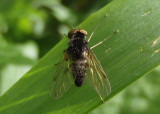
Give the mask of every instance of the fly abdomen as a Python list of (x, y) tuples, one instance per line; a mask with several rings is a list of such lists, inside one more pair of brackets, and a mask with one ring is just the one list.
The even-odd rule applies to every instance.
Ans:
[(82, 85), (84, 81), (85, 75), (86, 74), (77, 74), (75, 78), (75, 81), (74, 82), (77, 87), (83, 86)]
[(82, 84), (83, 84), (86, 72), (86, 68), (87, 64), (85, 61), (86, 60), (79, 60), (72, 63), (72, 72), (74, 80), (75, 85), (78, 87), (82, 86)]

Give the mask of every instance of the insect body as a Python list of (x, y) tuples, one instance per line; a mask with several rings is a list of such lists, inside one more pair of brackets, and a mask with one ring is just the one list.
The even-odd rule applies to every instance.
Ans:
[(75, 29), (71, 30), (68, 34), (68, 38), (70, 39), (69, 43), (69, 47), (64, 51), (64, 53), (63, 57), (58, 67), (53, 80), (53, 86), (52, 90), (51, 95), (53, 98), (58, 98), (60, 97), (74, 84), (78, 87), (82, 86), (85, 79), (88, 80), (95, 89), (102, 101), (107, 96), (108, 96), (111, 91), (111, 87), (108, 79), (101, 65), (95, 55), (92, 51), (93, 48), (99, 45), (109, 38), (113, 36), (114, 34), (118, 32), (118, 30), (112, 34), (107, 38), (100, 42), (90, 48), (87, 45), (91, 38), (94, 32), (97, 28), (96, 26), (96, 28), (91, 34), (87, 42), (86, 39), (87, 33), (85, 30), (81, 29)]
[(89, 50), (87, 46), (87, 42), (85, 40), (87, 33), (85, 30), (79, 29), (75, 29), (71, 30), (68, 34), (68, 38), (70, 38), (69, 46), (67, 50), (66, 49), (66, 54), (67, 52), (72, 61), (71, 68), (72, 66), (72, 73), (74, 80), (75, 85), (78, 87), (80, 87), (83, 83), (86, 73), (86, 68), (88, 65), (87, 61), (88, 55)]

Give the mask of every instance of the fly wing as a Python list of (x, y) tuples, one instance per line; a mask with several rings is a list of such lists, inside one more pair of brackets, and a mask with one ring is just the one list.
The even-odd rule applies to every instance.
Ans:
[(93, 52), (91, 51), (93, 50), (89, 50), (88, 65), (89, 71), (89, 75), (87, 77), (88, 81), (90, 81), (93, 86), (100, 97), (103, 102), (103, 99), (109, 95), (111, 91), (111, 88), (110, 83), (100, 63)]
[(55, 98), (53, 99), (57, 99), (61, 97), (62, 97), (63, 94), (70, 88), (74, 81), (73, 80), (71, 69), (71, 60), (70, 60), (68, 55), (65, 51), (61, 61), (58, 65), (53, 81), (51, 93), (51, 97)]

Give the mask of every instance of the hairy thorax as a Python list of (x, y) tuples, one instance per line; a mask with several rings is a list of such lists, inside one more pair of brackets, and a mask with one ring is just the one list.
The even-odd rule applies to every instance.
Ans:
[(86, 53), (88, 53), (88, 49), (86, 43), (83, 39), (77, 38), (78, 39), (74, 39), (69, 42), (69, 46), (68, 51), (69, 55), (72, 59), (74, 61), (86, 59), (88, 54)]

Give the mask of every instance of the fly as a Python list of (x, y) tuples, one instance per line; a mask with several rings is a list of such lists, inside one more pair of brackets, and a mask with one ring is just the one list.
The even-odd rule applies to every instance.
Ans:
[(86, 39), (87, 33), (88, 32), (82, 29), (73, 29), (67, 34), (70, 41), (69, 40), (68, 47), (64, 52), (63, 56), (57, 68), (53, 81), (53, 87), (51, 92), (51, 96), (56, 99), (60, 98), (71, 86), (71, 85), (75, 84), (77, 87), (81, 87), (83, 85), (85, 78), (89, 81), (94, 88), (98, 94), (101, 100), (104, 102), (104, 98), (108, 96), (110, 94), (111, 90), (110, 82), (109, 81), (101, 65), (96, 56), (93, 52), (92, 49), (101, 44), (108, 39), (114, 35), (118, 32), (118, 30), (113, 33), (102, 41), (98, 43), (91, 47), (88, 47), (88, 44), (97, 28), (99, 27), (101, 23), (104, 18), (102, 18), (102, 19), (93, 31), (89, 37), (87, 41)]

